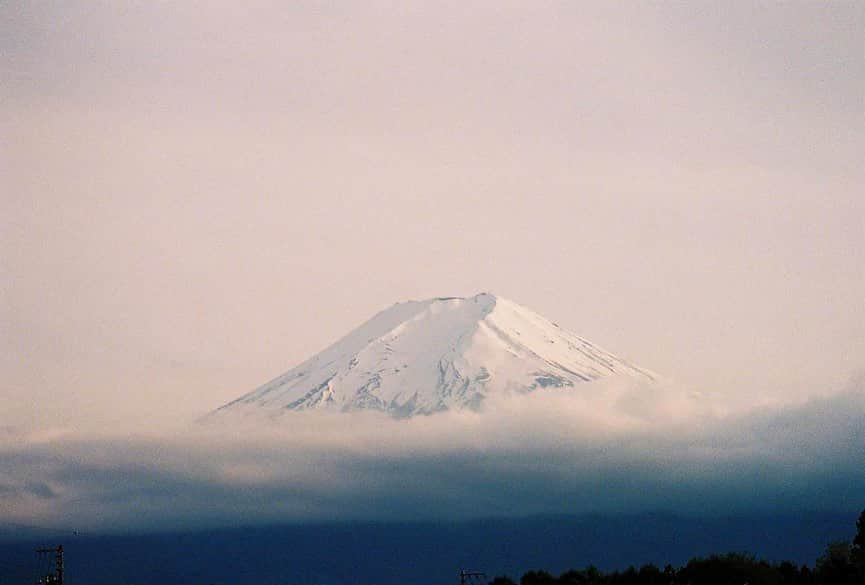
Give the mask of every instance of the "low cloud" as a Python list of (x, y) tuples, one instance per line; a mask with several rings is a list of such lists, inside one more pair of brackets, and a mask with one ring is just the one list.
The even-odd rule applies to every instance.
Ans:
[(484, 413), (458, 412), (399, 421), (372, 414), (291, 413), (270, 425), (217, 420), (191, 427), (68, 432), (62, 429), (4, 429), (0, 434), (0, 522), (96, 531), (187, 528), (291, 521), (455, 519), (484, 516), (560, 513), (620, 513), (663, 510), (692, 515), (718, 515), (802, 510), (853, 511), (862, 508), (865, 480), (865, 386), (860, 379), (841, 394), (800, 404), (722, 416), (681, 395), (648, 402), (631, 388), (609, 388), (594, 393), (550, 392), (490, 404)]

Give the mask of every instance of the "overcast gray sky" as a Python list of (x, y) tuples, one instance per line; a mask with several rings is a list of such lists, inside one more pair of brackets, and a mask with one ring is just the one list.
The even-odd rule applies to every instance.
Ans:
[(696, 3), (687, 6), (640, 3), (404, 3), (154, 2), (11, 2), (0, 7), (0, 422), (199, 415), (288, 369), (396, 300), (493, 290), (648, 368), (735, 400), (783, 400), (833, 392), (865, 366), (865, 73), (865, 5), (861, 3)]

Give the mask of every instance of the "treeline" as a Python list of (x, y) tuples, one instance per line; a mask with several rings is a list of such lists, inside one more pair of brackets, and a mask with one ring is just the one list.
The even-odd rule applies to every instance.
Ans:
[[(733, 553), (693, 559), (683, 567), (675, 568), (669, 565), (662, 569), (650, 564), (638, 568), (630, 567), (623, 571), (605, 573), (593, 566), (580, 570), (570, 570), (558, 576), (540, 570), (527, 572), (519, 579), (519, 585), (756, 585), (865, 585), (865, 509), (857, 520), (857, 533), (852, 543), (846, 542), (831, 543), (817, 560), (813, 569), (806, 565), (799, 566), (788, 561), (771, 563), (746, 554)], [(516, 585), (515, 581), (505, 575), (491, 580), (489, 585)]]

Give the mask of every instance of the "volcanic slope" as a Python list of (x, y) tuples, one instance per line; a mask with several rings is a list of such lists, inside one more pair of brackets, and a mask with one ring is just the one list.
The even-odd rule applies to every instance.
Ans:
[(480, 409), (484, 399), (495, 394), (524, 393), (555, 387), (570, 387), (617, 375), (651, 383), (656, 376), (604, 350), (514, 302), (486, 293), (467, 298), (449, 297), (398, 303), (378, 314), (317, 355), (253, 391), (221, 407), (211, 415), (264, 413), (274, 417), (286, 412), (319, 409), (346, 411), (370, 409), (387, 412), (398, 418), (453, 409)]

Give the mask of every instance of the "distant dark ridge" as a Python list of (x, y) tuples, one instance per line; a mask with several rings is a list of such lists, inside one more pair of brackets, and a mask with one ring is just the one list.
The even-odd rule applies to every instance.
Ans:
[(292, 583), (296, 585), (455, 585), (459, 568), (468, 567), (485, 571), (490, 578), (496, 575), (521, 575), (530, 569), (543, 569), (555, 574), (593, 564), (606, 571), (645, 564), (684, 566), (690, 558), (734, 551), (751, 553), (763, 559), (812, 565), (830, 541), (853, 538), (856, 513), (805, 513), (796, 515), (742, 516), (717, 519), (695, 519), (666, 514), (579, 517), (565, 516), (478, 520), (454, 523), (359, 523), (230, 528), (180, 533), (94, 536), (32, 531), (16, 539), (8, 530), (0, 547), (0, 582), (4, 585), (31, 585), (35, 546), (63, 544), (66, 552), (66, 575), (68, 584), (257, 585)]

